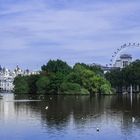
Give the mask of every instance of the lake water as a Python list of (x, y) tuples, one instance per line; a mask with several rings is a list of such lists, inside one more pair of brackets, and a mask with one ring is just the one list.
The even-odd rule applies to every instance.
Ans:
[[(29, 96), (9, 94), (4, 94), (0, 94), (4, 97), (0, 101), (0, 140), (140, 140), (140, 97), (138, 96), (133, 97), (133, 99), (126, 96), (103, 96), (99, 97), (79, 96), (33, 96), (35, 97)], [(45, 109), (47, 105), (48, 109)], [(98, 127), (99, 131), (96, 131)]]

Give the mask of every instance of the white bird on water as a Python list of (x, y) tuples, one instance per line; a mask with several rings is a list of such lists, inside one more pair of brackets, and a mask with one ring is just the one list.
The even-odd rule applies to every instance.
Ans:
[(135, 122), (135, 118), (133, 116), (132, 118), (132, 122), (134, 123)]
[(48, 107), (47, 105), (45, 109), (46, 109), (47, 111)]
[(99, 128), (96, 128), (96, 131), (99, 132)]

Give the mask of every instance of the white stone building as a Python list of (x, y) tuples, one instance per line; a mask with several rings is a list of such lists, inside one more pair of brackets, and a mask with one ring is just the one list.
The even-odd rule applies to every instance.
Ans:
[(13, 82), (15, 77), (19, 75), (25, 76), (23, 75), (27, 76), (25, 75), (39, 74), (39, 72), (31, 72), (28, 70), (24, 70), (20, 69), (18, 65), (17, 66), (13, 71), (12, 71), (8, 69), (4, 68), (3, 69), (0, 65), (0, 90), (3, 91), (12, 91), (14, 87)]
[(122, 54), (119, 59), (117, 59), (114, 65), (114, 67), (120, 68), (124, 68), (129, 65), (132, 61), (132, 56), (129, 54)]

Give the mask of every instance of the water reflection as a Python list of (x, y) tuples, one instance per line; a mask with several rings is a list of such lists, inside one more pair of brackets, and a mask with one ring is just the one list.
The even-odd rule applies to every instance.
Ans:
[[(43, 96), (40, 101), (40, 96), (22, 95), (7, 94), (3, 94), (3, 99), (0, 100), (0, 125), (4, 127), (0, 127), (0, 139), (6, 140), (11, 139), (18, 140), (22, 139), (26, 140), (31, 138), (36, 140), (41, 139), (63, 139), (79, 139), (117, 139), (139, 139), (140, 119), (140, 100), (139, 96), (133, 96), (133, 103), (129, 96), (102, 96), (98, 97), (80, 96)], [(99, 132), (96, 131), (96, 128), (99, 128)], [(46, 110), (46, 106), (49, 108)]]

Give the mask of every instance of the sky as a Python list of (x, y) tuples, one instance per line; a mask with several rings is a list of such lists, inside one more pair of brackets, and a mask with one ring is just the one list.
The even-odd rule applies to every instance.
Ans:
[[(0, 0), (0, 65), (13, 69), (17, 64), (23, 68), (27, 68), (33, 70), (39, 69), (42, 65), (47, 63), (51, 59), (61, 59), (65, 61), (70, 65), (74, 65), (74, 63), (79, 62), (83, 62), (89, 64), (96, 63), (100, 64), (105, 65), (109, 63), (112, 55), (115, 50), (125, 43), (133, 42), (140, 43), (140, 0), (72, 0)], [(135, 59), (139, 58), (139, 54), (140, 48), (130, 48), (122, 53), (130, 53)]]

